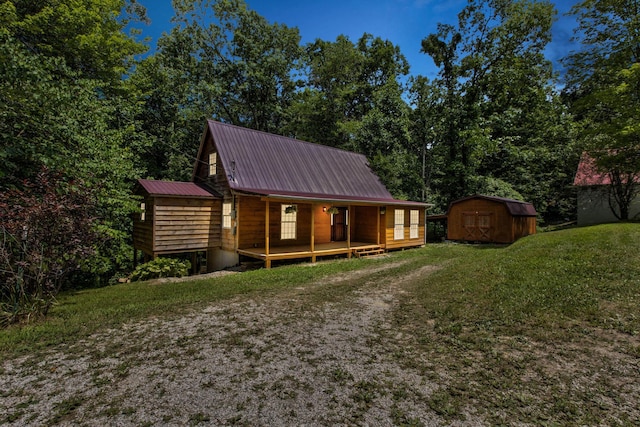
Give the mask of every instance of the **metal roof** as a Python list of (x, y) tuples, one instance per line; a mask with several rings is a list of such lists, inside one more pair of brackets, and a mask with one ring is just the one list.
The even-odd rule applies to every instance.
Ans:
[(473, 195), (456, 200), (451, 203), (451, 205), (472, 199), (476, 199), (478, 198), (497, 202), (505, 205), (509, 213), (513, 216), (537, 216), (537, 213), (532, 203), (512, 199), (499, 197), (482, 195)]
[(612, 183), (608, 174), (597, 171), (595, 160), (584, 152), (580, 160), (574, 180), (574, 186), (608, 185)]
[(139, 179), (138, 181), (145, 191), (151, 195), (158, 196), (192, 197), (217, 198), (212, 193), (192, 182), (181, 182), (169, 181), (153, 180)]
[[(282, 196), (329, 200), (345, 200), (398, 203), (403, 201), (395, 200), (371, 169), (364, 155), (322, 145), (209, 120), (207, 129), (211, 134), (231, 189), (236, 191), (253, 193), (268, 196)], [(405, 202), (409, 204), (427, 205), (415, 202)]]
[[(611, 177), (608, 173), (599, 171), (597, 167), (595, 159), (590, 156), (586, 153), (583, 153), (580, 160), (573, 184), (575, 186), (588, 186), (611, 185)], [(640, 173), (633, 177), (634, 182), (640, 184)], [(627, 183), (627, 179), (623, 176), (623, 182)]]

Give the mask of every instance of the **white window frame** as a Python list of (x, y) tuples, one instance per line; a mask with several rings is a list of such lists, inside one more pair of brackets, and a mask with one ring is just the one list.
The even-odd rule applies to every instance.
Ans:
[(232, 227), (232, 203), (230, 202), (224, 202), (222, 208), (222, 225), (224, 229), (231, 229)]
[(216, 152), (212, 152), (210, 153), (209, 154), (209, 176), (215, 176), (217, 173), (217, 154)]
[[(404, 209), (394, 209), (394, 240), (403, 240), (404, 238), (405, 211)], [(400, 220), (400, 215), (401, 217), (401, 223)]]
[(414, 239), (419, 238), (419, 227), (420, 219), (419, 210), (410, 210), (410, 239)]
[(144, 222), (146, 219), (146, 203), (144, 202), (143, 201), (140, 205), (140, 211), (141, 209), (140, 217), (140, 221)]
[[(297, 205), (285, 204), (281, 204), (281, 224), (280, 231), (281, 229), (280, 238), (282, 240), (295, 240), (297, 237)], [(294, 207), (291, 212), (287, 213), (286, 210), (290, 205)]]

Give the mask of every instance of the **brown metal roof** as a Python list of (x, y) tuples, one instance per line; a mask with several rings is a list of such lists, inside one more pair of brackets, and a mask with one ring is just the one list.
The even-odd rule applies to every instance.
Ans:
[(158, 196), (192, 197), (216, 198), (216, 196), (194, 183), (190, 182), (181, 182), (169, 181), (153, 180), (139, 179), (138, 181), (144, 190), (151, 195)]
[[(208, 129), (212, 136), (218, 153), (232, 190), (265, 195), (278, 195), (330, 200), (366, 200), (380, 202), (400, 202), (395, 200), (369, 166), (365, 156), (359, 154), (321, 145), (213, 121), (208, 121)], [(426, 205), (414, 202), (406, 202), (410, 204)]]
[(451, 205), (459, 203), (468, 200), (476, 198), (495, 201), (504, 204), (509, 212), (513, 216), (537, 216), (537, 213), (532, 203), (520, 201), (512, 199), (499, 197), (482, 195), (473, 195), (456, 200), (451, 203)]

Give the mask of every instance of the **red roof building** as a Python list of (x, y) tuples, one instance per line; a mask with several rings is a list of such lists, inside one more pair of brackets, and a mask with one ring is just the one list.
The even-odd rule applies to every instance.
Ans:
[[(577, 223), (581, 226), (613, 222), (619, 221), (611, 209), (609, 186), (611, 185), (611, 178), (609, 174), (602, 172), (597, 169), (595, 160), (586, 153), (583, 153), (580, 160), (574, 180), (574, 184), (577, 188)], [(640, 216), (640, 197), (637, 197), (632, 203), (630, 207), (630, 218)], [(635, 178), (634, 182), (640, 185), (640, 173)]]

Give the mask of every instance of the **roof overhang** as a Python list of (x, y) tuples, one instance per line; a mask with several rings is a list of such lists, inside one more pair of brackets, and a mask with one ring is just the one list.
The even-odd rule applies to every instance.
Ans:
[(265, 200), (289, 202), (293, 201), (306, 202), (336, 204), (347, 204), (377, 206), (404, 206), (419, 207), (427, 209), (435, 205), (426, 203), (393, 199), (380, 199), (361, 197), (356, 197), (329, 195), (285, 194), (248, 191), (235, 191), (236, 194), (240, 194), (258, 196)]
[(176, 198), (195, 199), (216, 199), (221, 198), (216, 194), (215, 194), (210, 190), (203, 187), (192, 182), (153, 180), (139, 179), (138, 183), (141, 189), (145, 191), (149, 196), (156, 197)]

